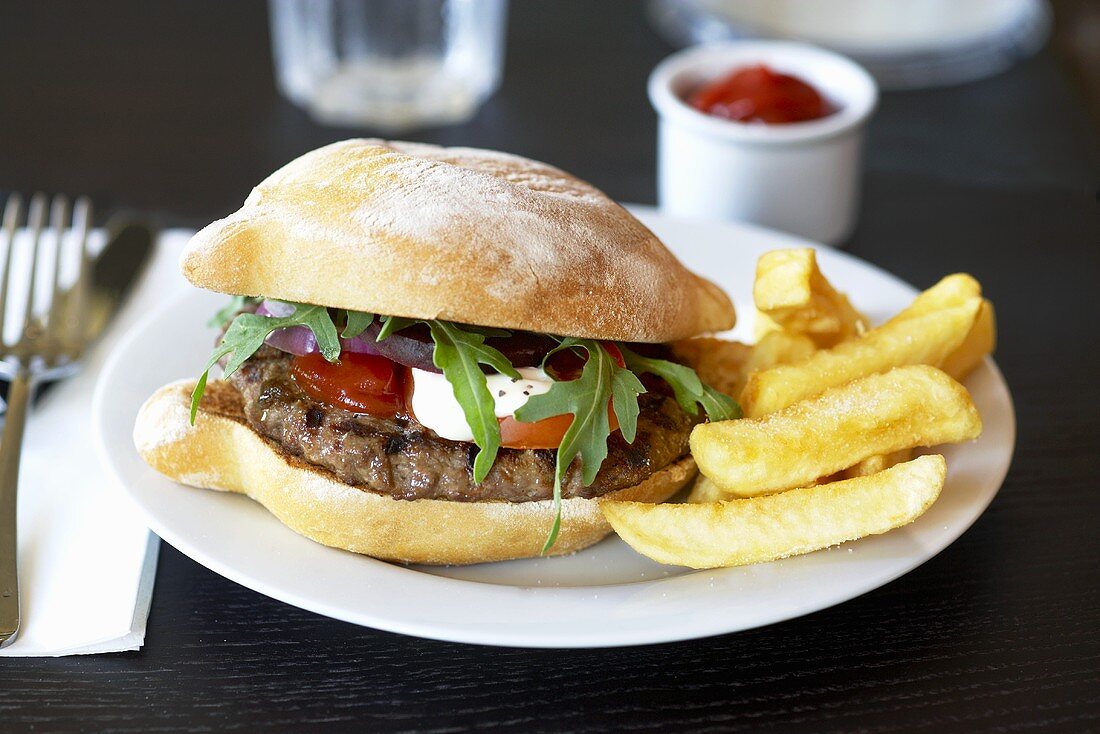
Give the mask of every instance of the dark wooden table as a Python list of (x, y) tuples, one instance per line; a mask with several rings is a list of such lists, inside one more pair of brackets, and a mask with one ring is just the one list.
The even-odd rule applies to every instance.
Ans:
[[(0, 730), (175, 731), (286, 729), (324, 723), (338, 729), (447, 731), (496, 726), (519, 730), (994, 731), (1100, 729), (1100, 441), (1100, 319), (1100, 219), (1095, 139), (1068, 65), (1051, 50), (997, 78), (951, 89), (885, 95), (871, 129), (862, 220), (848, 250), (924, 287), (949, 270), (977, 274), (1000, 311), (999, 361), (1015, 394), (1019, 423), (1017, 454), (1009, 479), (987, 513), (956, 543), (913, 573), (847, 604), (768, 628), (691, 642), (618, 650), (544, 651), (485, 648), (414, 639), (335, 622), (258, 595), (212, 573), (164, 545), (145, 647), (134, 654), (0, 662)], [(103, 201), (159, 211), (169, 223), (201, 224), (236, 207), (254, 182), (302, 151), (355, 133), (316, 126), (273, 91), (264, 6), (257, 2), (134, 2), (39, 2), (5, 6), (0, 27), (0, 187), (95, 193)], [(416, 136), (422, 140), (499, 148), (550, 161), (591, 180), (622, 201), (653, 201), (655, 120), (643, 93), (647, 71), (670, 50), (648, 29), (635, 3), (515, 2), (504, 87), (470, 124)]]

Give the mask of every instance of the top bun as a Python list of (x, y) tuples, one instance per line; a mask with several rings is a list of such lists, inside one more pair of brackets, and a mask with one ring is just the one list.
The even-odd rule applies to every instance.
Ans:
[(716, 285), (689, 272), (644, 225), (596, 188), (552, 166), (517, 156), (492, 151), (370, 139), (341, 141), (305, 154), (275, 172), (254, 189), (240, 210), (196, 233), (182, 258), (183, 273), (194, 285), (212, 290), (411, 318), (434, 319), (568, 336), (628, 341), (665, 342), (732, 327), (735, 317), (731, 301)]

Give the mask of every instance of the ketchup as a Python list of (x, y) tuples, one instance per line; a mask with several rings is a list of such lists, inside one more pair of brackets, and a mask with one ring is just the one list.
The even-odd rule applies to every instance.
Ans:
[(828, 116), (836, 111), (814, 87), (795, 76), (779, 73), (765, 65), (759, 64), (734, 70), (730, 74), (706, 85), (692, 93), (687, 100), (693, 107), (707, 114), (735, 121), (780, 124), (813, 120)]

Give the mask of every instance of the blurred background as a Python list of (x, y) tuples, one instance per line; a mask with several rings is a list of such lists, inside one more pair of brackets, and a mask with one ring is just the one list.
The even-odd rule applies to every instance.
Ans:
[[(305, 150), (349, 136), (379, 134), (440, 143), (497, 148), (552, 162), (596, 184), (621, 201), (654, 202), (656, 116), (646, 97), (646, 79), (653, 67), (682, 43), (735, 36), (802, 36), (853, 54), (877, 75), (885, 90), (869, 129), (864, 209), (900, 186), (882, 177), (904, 167), (912, 177), (951, 178), (957, 186), (969, 181), (1075, 181), (1093, 188), (1094, 166), (1077, 151), (1094, 148), (1100, 100), (1100, 4), (1076, 0), (994, 3), (1000, 30), (958, 59), (913, 55), (910, 47), (929, 33), (942, 35), (943, 15), (957, 8), (957, 27), (988, 21), (990, 3), (920, 3), (841, 3), (862, 13), (863, 24), (837, 24), (820, 8), (807, 16), (806, 3), (659, 2), (560, 0), (545, 2), (491, 0), (470, 12), (475, 47), (493, 46), (496, 23), (504, 40), (499, 91), (491, 73), (478, 81), (488, 100), (470, 109), (471, 119), (452, 125), (430, 124), (394, 133), (375, 125), (325, 124), (280, 93), (273, 56), (269, 5), (261, 0), (113, 1), (104, 3), (56, 0), (6, 4), (0, 44), (9, 72), (1, 77), (0, 187), (8, 189), (89, 192), (102, 202), (161, 212), (171, 224), (201, 224), (236, 207), (259, 179)], [(1053, 116), (1066, 117), (1060, 101), (1068, 96), (1088, 107), (1092, 118), (1074, 114), (1067, 125), (1043, 125)], [(916, 87), (953, 82), (951, 73), (980, 76), (995, 70), (1001, 58), (1009, 69), (975, 82), (891, 92), (890, 87)], [(305, 4), (292, 0), (271, 5), (290, 17)], [(305, 26), (304, 20), (286, 17), (283, 29)], [(883, 6), (909, 7), (908, 12), (882, 12)], [(293, 94), (294, 80), (283, 76), (283, 87)], [(493, 58), (469, 61), (495, 67)], [(890, 44), (906, 53), (888, 54)]]

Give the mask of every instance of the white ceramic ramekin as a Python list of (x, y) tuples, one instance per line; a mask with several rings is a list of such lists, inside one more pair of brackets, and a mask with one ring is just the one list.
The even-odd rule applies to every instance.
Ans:
[[(842, 56), (810, 45), (777, 41), (739, 41), (691, 47), (662, 61), (649, 76), (648, 93), (659, 117), (658, 164), (658, 193), (660, 208), (673, 215), (740, 220), (765, 225), (831, 245), (843, 242), (854, 228), (859, 200), (863, 129), (877, 102), (877, 87), (866, 70)], [(805, 80), (840, 109), (819, 120), (784, 124), (742, 123), (714, 117), (695, 110), (683, 100), (696, 88), (737, 68), (762, 63)]]

